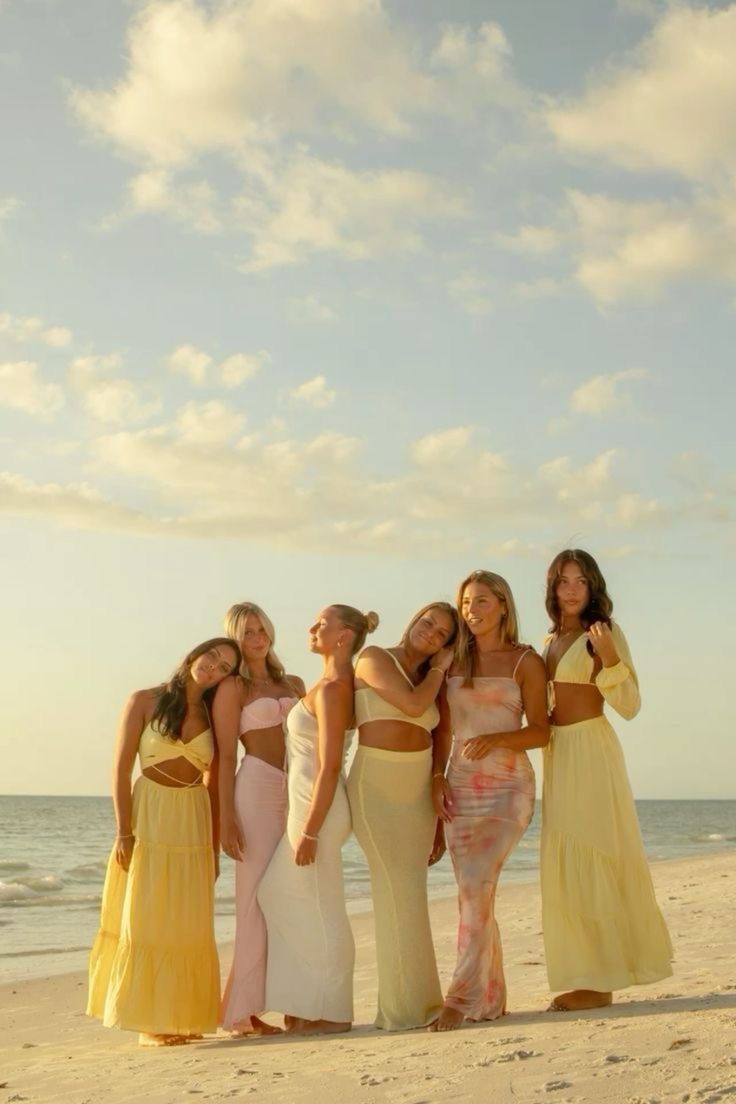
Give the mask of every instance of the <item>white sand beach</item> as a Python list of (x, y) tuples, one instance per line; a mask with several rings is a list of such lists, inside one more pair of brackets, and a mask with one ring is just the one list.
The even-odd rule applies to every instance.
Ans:
[[(537, 883), (501, 885), (497, 912), (504, 942), (510, 1014), (501, 1020), (439, 1035), (419, 1031), (386, 1035), (371, 1028), (376, 995), (371, 914), (352, 917), (357, 946), (356, 1026), (350, 1034), (323, 1039), (282, 1037), (233, 1041), (223, 1036), (178, 1048), (140, 1049), (134, 1035), (106, 1029), (83, 1015), (87, 978), (77, 973), (0, 987), (0, 1102), (63, 1101), (67, 1104), (167, 1104), (190, 1099), (219, 1100), (244, 1098), (277, 1104), (433, 1104), (459, 1102), (587, 1104), (714, 1104), (736, 1100), (736, 851), (657, 863), (652, 870), (659, 901), (668, 921), (676, 951), (675, 975), (664, 983), (620, 994), (611, 1009), (580, 1013), (545, 1013), (548, 998), (540, 926), (540, 897)], [(455, 899), (433, 901), (432, 914), (441, 978), (448, 981), (454, 961)], [(229, 963), (230, 947), (221, 951), (223, 973)]]

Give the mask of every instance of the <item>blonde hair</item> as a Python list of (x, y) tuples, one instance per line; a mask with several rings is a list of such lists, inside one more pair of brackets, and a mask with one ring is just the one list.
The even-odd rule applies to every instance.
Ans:
[(475, 657), (475, 639), (468, 628), (462, 613), (462, 603), (465, 589), (472, 582), (477, 582), (487, 587), (505, 607), (502, 616), (502, 630), (504, 642), (517, 645), (519, 641), (518, 617), (514, 600), (509, 584), (502, 576), (486, 570), (481, 569), (471, 572), (460, 584), (457, 592), (456, 603), (459, 614), (459, 629), (456, 650), (456, 662), (464, 678), (464, 687), (472, 685), (473, 670)]
[[(400, 640), (400, 646), (406, 648), (413, 628), (419, 620), (432, 610), (436, 610), (449, 616), (453, 626), (444, 647), (451, 647), (455, 646), (460, 627), (460, 618), (455, 608), (450, 603), (443, 601), (437, 601), (426, 604), (415, 613), (406, 627)], [(433, 657), (429, 657), (418, 667), (418, 672), (423, 675), (428, 671)]]
[(364, 613), (351, 606), (340, 604), (332, 604), (330, 608), (333, 609), (345, 627), (351, 630), (354, 634), (354, 640), (350, 655), (354, 655), (363, 647), (367, 633), (374, 632), (379, 623), (379, 615), (373, 611)]
[(275, 640), (275, 629), (273, 624), (261, 607), (252, 602), (235, 603), (226, 613), (224, 621), (224, 627), (227, 634), (238, 642), (241, 652), (241, 660), (239, 672), (244, 681), (249, 684), (253, 681), (245, 659), (242, 654), (242, 641), (244, 637), (245, 625), (248, 616), (253, 615), (257, 616), (266, 632), (271, 645), (266, 658), (266, 666), (270, 677), (277, 683), (283, 681), (285, 677), (285, 669), (273, 648)]

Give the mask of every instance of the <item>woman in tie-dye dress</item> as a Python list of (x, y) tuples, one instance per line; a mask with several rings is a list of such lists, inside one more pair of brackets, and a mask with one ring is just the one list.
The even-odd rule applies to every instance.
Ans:
[(531, 648), (519, 644), (517, 615), (511, 591), (505, 580), (492, 572), (474, 571), (459, 587), (457, 604), (462, 618), (456, 662), (451, 669), (434, 744), (433, 796), (437, 813), (446, 823), (447, 840), (459, 889), (458, 958), (436, 1030), (452, 1030), (467, 1021), (493, 1020), (506, 1011), (506, 992), (500, 936), (494, 914), (497, 881), (504, 862), (520, 839), (532, 818), (535, 794), (534, 774), (526, 750), (547, 744), (549, 731), (546, 715), (545, 676), (544, 663)]

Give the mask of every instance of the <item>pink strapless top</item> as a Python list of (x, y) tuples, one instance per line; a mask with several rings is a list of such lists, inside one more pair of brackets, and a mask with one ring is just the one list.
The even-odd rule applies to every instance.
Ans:
[(240, 731), (241, 735), (250, 731), (270, 728), (284, 724), (286, 716), (299, 699), (295, 697), (282, 697), (277, 699), (268, 697), (263, 697), (249, 703), (243, 708), (241, 714)]

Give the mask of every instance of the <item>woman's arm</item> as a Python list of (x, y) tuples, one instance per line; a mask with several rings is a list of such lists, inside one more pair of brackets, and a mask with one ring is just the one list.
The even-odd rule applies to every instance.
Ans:
[(299, 865), (308, 865), (316, 860), (319, 833), (333, 801), (342, 766), (345, 732), (350, 725), (353, 714), (353, 689), (345, 682), (330, 682), (317, 688), (314, 698), (314, 710), (318, 726), (318, 771), (315, 781), (309, 813), (300, 839), (295, 850), (295, 862)]
[(129, 698), (123, 711), (119, 723), (114, 757), (113, 778), (113, 802), (117, 827), (117, 834), (115, 842), (115, 852), (116, 860), (123, 870), (128, 870), (133, 850), (131, 777), (140, 740), (145, 725), (146, 709), (150, 701), (150, 691), (138, 691)]
[(425, 677), (419, 685), (413, 687), (397, 668), (395, 662), (385, 650), (371, 645), (362, 652), (356, 667), (356, 679), (361, 680), (373, 689), (386, 701), (411, 717), (420, 717), (434, 701), (444, 680), (444, 676), (452, 662), (455, 652), (450, 648), (443, 648), (432, 657), (430, 667)]
[(291, 674), (287, 674), (284, 681), (290, 686), (291, 686), (299, 698), (305, 697), (306, 693), (306, 688), (302, 679), (298, 676)]
[(439, 722), (433, 733), (432, 795), (435, 811), (440, 821), (445, 822), (452, 820), (452, 794), (445, 773), (452, 746), (452, 729), (450, 712), (446, 694), (446, 688), (444, 685), (437, 700), (439, 715)]
[(219, 878), (220, 868), (219, 860), (220, 846), (219, 786), (219, 753), (215, 744), (214, 755), (206, 775), (205, 783), (209, 796), (211, 812), (212, 830), (212, 839), (214, 856), (215, 878)]
[(536, 653), (528, 651), (520, 661), (519, 681), (526, 724), (518, 730), (479, 735), (468, 740), (463, 747), (463, 757), (472, 760), (477, 760), (485, 757), (495, 748), (501, 747), (520, 752), (547, 745), (549, 741), (549, 724), (547, 716), (546, 685), (546, 674), (544, 662)]
[(631, 719), (639, 712), (641, 701), (637, 676), (625, 636), (619, 626), (613, 621), (610, 627), (601, 621), (590, 625), (587, 635), (594, 650), (601, 660), (602, 666), (595, 678), (595, 684), (607, 702), (625, 719)]
[(226, 854), (236, 860), (242, 859), (245, 848), (245, 842), (235, 814), (234, 799), (234, 789), (241, 710), (241, 692), (237, 678), (229, 677), (221, 682), (216, 691), (212, 709), (212, 718), (218, 757), (218, 767), (215, 777), (218, 790), (219, 824), (219, 839)]

